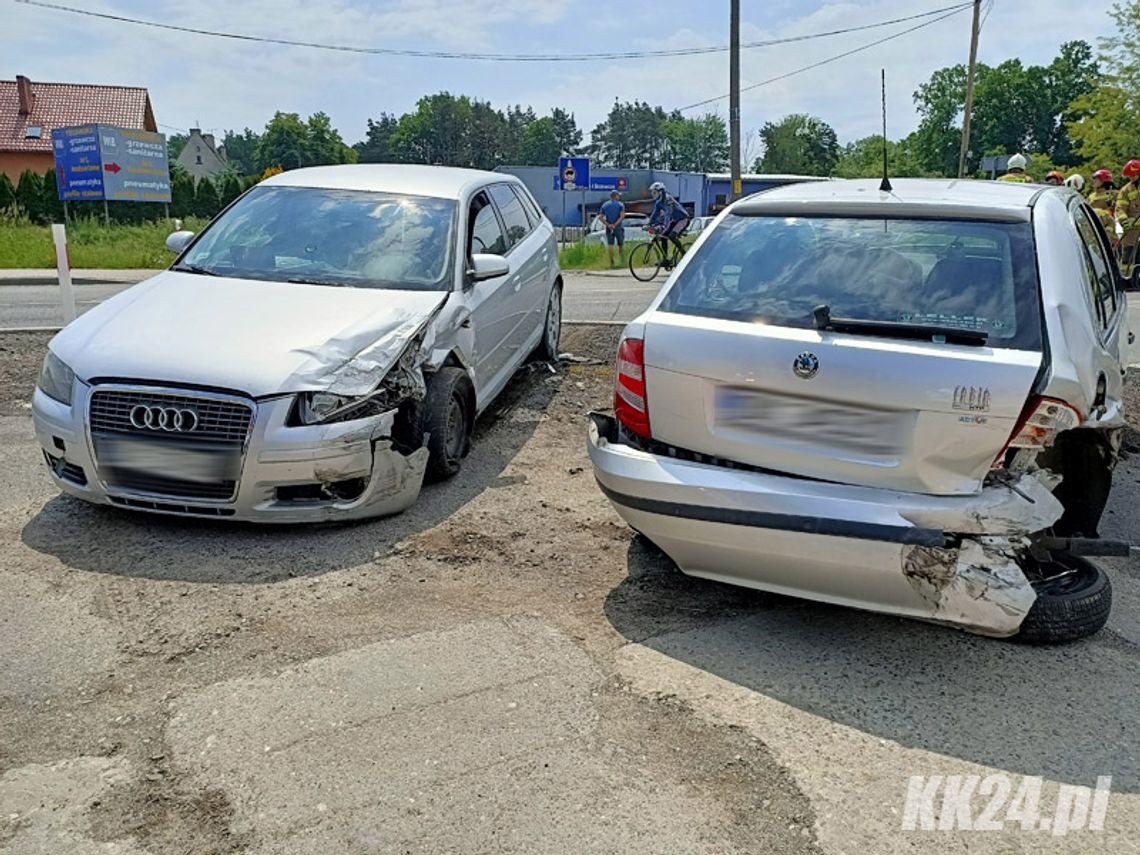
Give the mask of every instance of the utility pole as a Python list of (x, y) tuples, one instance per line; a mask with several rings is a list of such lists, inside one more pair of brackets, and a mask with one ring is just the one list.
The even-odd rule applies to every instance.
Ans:
[(740, 79), (740, 0), (730, 0), (730, 115), (729, 119), (730, 131), (731, 189), (730, 200), (736, 200), (742, 195), (741, 174)]
[(966, 94), (964, 109), (963, 129), (958, 172), (958, 177), (963, 178), (965, 174), (967, 155), (969, 150), (970, 128), (978, 43), (980, 26), (980, 14), (981, 0), (974, 0), (973, 9), (973, 17)]

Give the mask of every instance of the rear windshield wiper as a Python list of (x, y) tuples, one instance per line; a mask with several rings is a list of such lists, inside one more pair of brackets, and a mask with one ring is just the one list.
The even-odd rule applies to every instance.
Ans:
[(989, 332), (982, 330), (974, 330), (940, 326), (886, 321), (874, 321), (832, 317), (828, 306), (822, 305), (813, 310), (813, 317), (816, 329), (822, 331), (861, 333), (881, 336), (925, 340), (941, 339), (949, 343), (982, 346), (987, 343)]
[(180, 272), (188, 272), (200, 275), (209, 276), (218, 276), (219, 274), (213, 271), (197, 265), (191, 264), (176, 265), (170, 269)]

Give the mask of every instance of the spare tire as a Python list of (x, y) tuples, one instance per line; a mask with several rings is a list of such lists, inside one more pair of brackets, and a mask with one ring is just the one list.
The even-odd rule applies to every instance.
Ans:
[(1034, 561), (1032, 567), (1026, 567), (1026, 574), (1038, 595), (1023, 622), (1014, 640), (1031, 644), (1056, 644), (1069, 642), (1093, 635), (1104, 627), (1111, 611), (1112, 591), (1108, 576), (1103, 569), (1085, 558), (1065, 553), (1053, 553), (1052, 560), (1045, 562)]

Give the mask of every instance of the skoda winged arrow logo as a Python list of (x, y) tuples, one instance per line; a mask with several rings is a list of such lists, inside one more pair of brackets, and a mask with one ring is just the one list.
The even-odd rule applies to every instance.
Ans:
[(794, 360), (792, 368), (795, 375), (800, 378), (806, 380), (811, 379), (818, 373), (819, 367), (819, 360), (815, 354), (805, 351), (797, 355)]

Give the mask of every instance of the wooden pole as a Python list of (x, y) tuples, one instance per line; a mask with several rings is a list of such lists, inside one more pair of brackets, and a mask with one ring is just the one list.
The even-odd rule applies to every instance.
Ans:
[(967, 81), (967, 88), (964, 108), (963, 129), (958, 171), (958, 178), (964, 178), (969, 148), (970, 126), (976, 67), (976, 60), (980, 26), (980, 16), (981, 0), (974, 0), (972, 29)]

